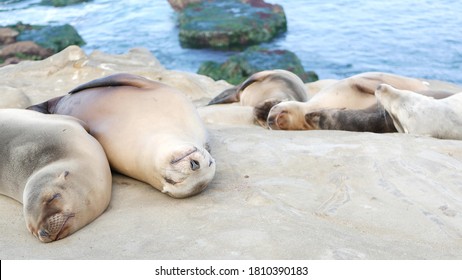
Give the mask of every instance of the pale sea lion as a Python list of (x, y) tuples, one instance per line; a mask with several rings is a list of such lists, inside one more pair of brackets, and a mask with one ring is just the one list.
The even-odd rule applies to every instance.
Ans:
[(70, 115), (85, 121), (88, 125), (91, 133), (102, 145), (113, 169), (123, 174), (147, 183), (172, 197), (181, 198), (196, 194), (203, 190), (213, 178), (215, 173), (215, 162), (207, 150), (207, 132), (192, 102), (181, 92), (164, 84), (152, 81), (142, 77), (128, 74), (118, 74), (88, 82), (74, 89), (68, 94), (31, 107), (31, 109), (49, 113)]
[(374, 92), (378, 85), (384, 83), (390, 84), (402, 89), (407, 89), (417, 91), (424, 91), (429, 90), (428, 84), (417, 79), (384, 73), (369, 72), (350, 77), (339, 81), (324, 88), (312, 97), (308, 102), (288, 101), (282, 102), (270, 108), (267, 120), (268, 124), (272, 129), (295, 130), (302, 130), (307, 129), (305, 121), (305, 115), (310, 112), (316, 110), (332, 108), (360, 109), (365, 109), (377, 104)]
[(462, 92), (439, 100), (410, 91), (406, 90), (399, 90), (389, 85), (382, 84), (377, 89), (375, 93), (379, 101), (389, 113), (398, 131), (404, 133), (409, 133), (430, 136), (437, 138), (462, 140)]
[(305, 86), (302, 80), (296, 75), (289, 71), (278, 69), (270, 70), (258, 72), (252, 75), (241, 84), (224, 91), (210, 101), (208, 105), (239, 102), (243, 106), (256, 106), (269, 99), (276, 99), (282, 101), (294, 100), (304, 102), (308, 100)]
[(110, 201), (112, 185), (111, 173), (107, 159), (101, 146), (93, 137), (89, 135), (76, 119), (66, 116), (52, 116), (26, 110), (14, 109), (0, 109), (0, 193), (10, 197), (22, 203), (26, 225), (30, 232), (42, 242), (49, 242), (64, 238), (88, 224), (100, 215), (107, 207)]

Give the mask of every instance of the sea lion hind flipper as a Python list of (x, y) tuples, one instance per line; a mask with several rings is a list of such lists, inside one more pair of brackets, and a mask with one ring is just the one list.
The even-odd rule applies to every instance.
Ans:
[(149, 88), (153, 86), (154, 82), (141, 76), (130, 74), (124, 73), (116, 74), (93, 80), (78, 86), (70, 91), (69, 90), (69, 94), (74, 94), (81, 91), (88, 89), (102, 87), (130, 86), (140, 88)]
[(240, 101), (239, 100), (239, 93), (238, 88), (239, 87), (235, 86), (233, 87), (225, 90), (218, 95), (210, 101), (207, 105), (222, 104), (232, 103)]
[(26, 108), (27, 110), (31, 110), (39, 112), (45, 114), (53, 114), (54, 112), (54, 110), (57, 104), (63, 97), (64, 96), (59, 96), (46, 101), (45, 102), (33, 105)]
[(48, 101), (45, 101), (45, 102), (30, 106), (25, 109), (35, 111), (45, 114), (50, 114), (49, 110), (48, 109)]

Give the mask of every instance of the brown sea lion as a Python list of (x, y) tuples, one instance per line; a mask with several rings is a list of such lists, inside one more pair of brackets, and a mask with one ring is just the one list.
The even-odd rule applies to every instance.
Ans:
[(127, 74), (118, 74), (91, 81), (74, 89), (68, 94), (31, 107), (30, 109), (56, 114), (70, 115), (85, 121), (88, 125), (91, 133), (102, 145), (113, 169), (123, 174), (147, 183), (172, 197), (181, 198), (191, 196), (200, 192), (208, 185), (215, 175), (215, 162), (207, 150), (208, 144), (207, 132), (192, 102), (181, 92), (164, 84), (152, 81), (139, 76)]
[(58, 116), (46, 115), (31, 111), (18, 109), (0, 109), (0, 193), (16, 200), (23, 204), (23, 211), (27, 227), (31, 233), (43, 242), (49, 242), (64, 238), (88, 224), (100, 215), (107, 207), (111, 197), (112, 179), (108, 161), (101, 145), (81, 126), (80, 121), (67, 116)]
[(308, 129), (305, 120), (305, 115), (310, 112), (322, 109), (335, 108), (358, 109), (365, 109), (377, 104), (374, 93), (376, 88), (379, 84), (386, 83), (393, 85), (399, 88), (420, 91), (424, 91), (429, 90), (428, 85), (420, 80), (391, 74), (370, 72), (357, 75), (341, 80), (326, 87), (312, 97), (308, 102), (288, 101), (282, 102), (272, 107), (268, 114), (267, 122), (273, 124), (272, 129), (295, 130), (301, 130)]
[(320, 130), (338, 130), (362, 132), (384, 133), (397, 132), (396, 128), (394, 126), (393, 121), (387, 112), (380, 106), (375, 105), (363, 110), (337, 109), (325, 109), (308, 113), (305, 116), (305, 121), (309, 129)]
[(304, 102), (308, 100), (305, 86), (303, 82), (298, 76), (287, 70), (276, 69), (258, 72), (252, 75), (241, 84), (224, 91), (210, 101), (208, 105), (231, 103), (238, 102), (243, 106), (256, 106), (269, 99), (276, 99), (282, 101), (294, 100)]

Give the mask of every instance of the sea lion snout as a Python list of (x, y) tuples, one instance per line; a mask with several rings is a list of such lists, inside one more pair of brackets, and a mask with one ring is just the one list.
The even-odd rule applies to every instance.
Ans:
[(199, 169), (200, 169), (200, 162), (196, 160), (192, 159), (191, 161), (190, 159), (190, 165), (192, 170), (195, 171)]
[(174, 153), (173, 160), (170, 161), (170, 167), (164, 175), (164, 183), (162, 187), (162, 192), (176, 198), (185, 198), (199, 193), (205, 189), (214, 176), (216, 167), (214, 160), (208, 152), (203, 148), (194, 147), (192, 148), (182, 149), (176, 153)]

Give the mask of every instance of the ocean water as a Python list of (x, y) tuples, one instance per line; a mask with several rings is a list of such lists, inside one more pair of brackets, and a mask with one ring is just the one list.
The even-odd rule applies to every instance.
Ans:
[[(277, 3), (283, 6), (288, 20), (288, 32), (270, 42), (261, 45), (274, 49), (287, 49), (297, 54), (306, 70), (312, 70), (318, 73), (321, 79), (334, 78), (342, 78), (366, 71), (380, 71), (415, 77), (447, 81), (462, 84), (462, 2), (446, 0), (405, 0), (336, 0), (316, 1), (292, 0), (288, 1), (266, 0), (270, 3)], [(21, 1), (9, 0), (0, 2), (0, 25), (14, 24), (19, 21), (32, 24), (59, 24), (70, 23), (75, 27), (87, 43), (83, 48), (88, 53), (97, 49), (114, 54), (124, 53), (134, 47), (144, 47), (150, 50), (167, 68), (192, 72), (196, 72), (202, 62), (208, 60), (223, 61), (234, 53), (209, 50), (184, 49), (179, 44), (175, 13), (166, 0), (125, 0), (121, 1), (95, 0), (86, 3), (60, 8), (37, 5), (41, 0), (33, 0)]]

